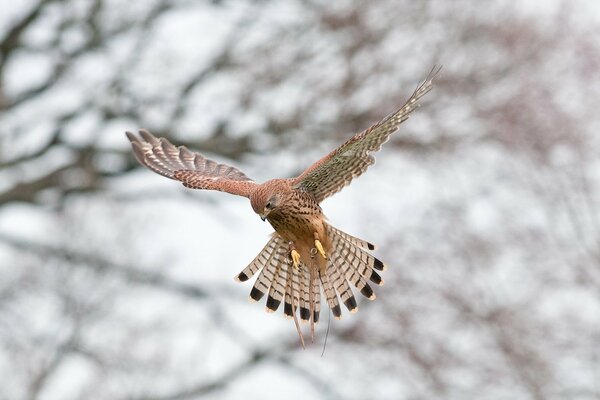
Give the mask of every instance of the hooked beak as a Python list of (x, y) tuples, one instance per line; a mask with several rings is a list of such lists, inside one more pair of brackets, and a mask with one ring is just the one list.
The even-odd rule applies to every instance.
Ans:
[(262, 221), (265, 221), (268, 217), (268, 216), (272, 210), (266, 207), (259, 213), (259, 215)]

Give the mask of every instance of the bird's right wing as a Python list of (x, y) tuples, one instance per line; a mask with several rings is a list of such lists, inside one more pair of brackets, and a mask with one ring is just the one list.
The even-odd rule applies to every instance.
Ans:
[(155, 172), (166, 177), (181, 181), (187, 188), (199, 189), (216, 190), (242, 196), (248, 197), (257, 184), (237, 168), (215, 162), (206, 158), (199, 153), (192, 152), (184, 146), (176, 147), (164, 138), (157, 138), (146, 130), (140, 130), (138, 136), (129, 131), (126, 134), (131, 143), (136, 159), (143, 165)]

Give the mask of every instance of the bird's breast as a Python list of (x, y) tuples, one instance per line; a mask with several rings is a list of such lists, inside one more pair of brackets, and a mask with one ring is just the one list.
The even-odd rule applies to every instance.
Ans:
[(271, 213), (267, 218), (273, 227), (281, 236), (290, 241), (313, 243), (315, 231), (320, 236), (324, 234), (323, 214), (321, 209), (317, 202), (308, 195), (303, 193), (300, 193), (295, 195), (277, 210)]

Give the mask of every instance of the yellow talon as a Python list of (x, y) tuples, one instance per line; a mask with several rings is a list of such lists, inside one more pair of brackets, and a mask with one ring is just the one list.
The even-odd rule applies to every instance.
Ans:
[(293, 266), (296, 268), (298, 268), (300, 263), (301, 258), (299, 253), (294, 249), (291, 252), (292, 262), (293, 260)]
[(327, 259), (327, 257), (321, 242), (320, 243), (319, 239), (315, 239), (315, 245), (318, 251), (324, 259)]

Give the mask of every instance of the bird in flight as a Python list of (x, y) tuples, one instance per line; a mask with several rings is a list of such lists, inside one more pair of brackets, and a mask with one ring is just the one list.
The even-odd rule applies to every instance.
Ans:
[(419, 99), (431, 90), (434, 78), (441, 68), (434, 67), (425, 80), (421, 82), (403, 106), (371, 127), (354, 136), (294, 178), (274, 179), (258, 184), (237, 168), (215, 162), (182, 146), (176, 147), (164, 138), (157, 138), (144, 129), (137, 134), (126, 132), (136, 158), (140, 163), (156, 173), (181, 182), (186, 188), (216, 190), (249, 198), (252, 207), (262, 220), (270, 223), (275, 231), (265, 246), (252, 262), (234, 278), (240, 282), (246, 281), (260, 271), (250, 293), (250, 300), (259, 301), (266, 295), (266, 311), (275, 312), (282, 303), (285, 316), (293, 319), (303, 347), (305, 342), (297, 319), (310, 323), (311, 336), (314, 341), (314, 328), (319, 319), (321, 304), (321, 290), (334, 317), (341, 318), (340, 301), (352, 314), (358, 310), (357, 301), (349, 284), (369, 300), (375, 300), (375, 295), (368, 281), (382, 286), (383, 280), (378, 272), (386, 270), (386, 265), (368, 252), (375, 249), (374, 245), (335, 228), (326, 221), (320, 205), (323, 200), (339, 191), (375, 163), (372, 153), (378, 151), (381, 147), (418, 106)]

